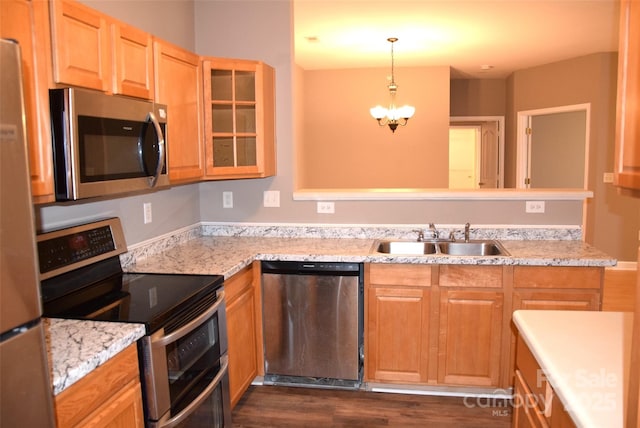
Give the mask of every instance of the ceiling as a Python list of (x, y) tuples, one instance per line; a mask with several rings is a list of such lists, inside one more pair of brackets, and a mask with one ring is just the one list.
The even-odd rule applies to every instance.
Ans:
[(617, 51), (619, 0), (439, 0), (386, 0), (294, 0), (295, 62), (305, 70), (375, 67), (390, 67), (391, 44), (386, 40), (391, 36), (399, 39), (394, 45), (395, 67), (449, 65), (452, 69), (452, 77), (479, 78), (503, 78), (517, 70), (598, 52)]

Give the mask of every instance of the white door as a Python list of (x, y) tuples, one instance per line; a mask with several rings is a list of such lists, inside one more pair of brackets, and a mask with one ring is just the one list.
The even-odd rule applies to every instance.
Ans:
[(498, 188), (500, 185), (499, 150), (499, 133), (497, 120), (488, 122), (483, 122), (481, 126), (480, 172), (479, 170), (480, 178), (478, 185), (479, 188)]
[(449, 130), (449, 189), (472, 189), (478, 187), (479, 167), (479, 152), (481, 135), (479, 126), (451, 126)]

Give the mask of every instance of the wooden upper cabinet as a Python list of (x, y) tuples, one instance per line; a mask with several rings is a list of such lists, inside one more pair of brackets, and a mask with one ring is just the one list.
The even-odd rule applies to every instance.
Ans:
[(640, 196), (640, 37), (640, 2), (633, 0), (622, 0), (620, 6), (620, 29), (619, 40), (617, 118), (616, 127), (616, 149), (615, 184), (621, 188), (629, 190)]
[(260, 178), (274, 175), (276, 170), (275, 153), (275, 113), (274, 80), (275, 76), (273, 68), (259, 61), (211, 58), (206, 58), (203, 62), (204, 73), (206, 174), (207, 178)]
[(48, 95), (51, 58), (49, 28), (49, 12), (48, 3), (43, 1), (11, 0), (1, 0), (0, 5), (0, 37), (17, 40), (21, 47), (24, 94), (30, 169), (32, 194), (35, 203), (46, 203), (55, 201), (53, 178), (49, 107)]
[(153, 39), (151, 35), (134, 27), (121, 23), (111, 23), (111, 30), (112, 49), (113, 89), (114, 93), (152, 100), (154, 96), (153, 46)]
[(167, 105), (168, 113), (167, 140), (169, 177), (172, 182), (189, 182), (198, 181), (204, 176), (204, 163), (202, 113), (202, 68), (201, 61), (199, 56), (167, 42), (155, 39), (154, 43), (155, 79), (155, 98), (157, 102)]
[(146, 99), (153, 99), (154, 93), (153, 54), (152, 35), (121, 22), (73, 0), (52, 0), (51, 5), (51, 15), (54, 82), (63, 85), (70, 85)]
[(109, 41), (109, 30), (106, 16), (95, 10), (73, 0), (52, 0), (51, 5), (51, 20), (54, 80), (58, 83), (84, 87), (104, 91), (109, 91), (111, 79)]

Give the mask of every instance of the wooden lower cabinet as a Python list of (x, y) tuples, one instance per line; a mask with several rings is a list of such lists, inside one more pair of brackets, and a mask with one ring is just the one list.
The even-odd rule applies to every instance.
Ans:
[[(515, 266), (513, 273), (513, 284), (512, 313), (518, 309), (533, 310), (577, 310), (600, 311), (602, 304), (602, 289), (604, 282), (604, 268), (598, 267), (537, 266)], [(511, 322), (510, 341), (509, 372), (511, 377), (514, 372), (517, 331), (515, 327)], [(514, 379), (509, 379), (509, 383), (514, 382)]]
[(468, 265), (372, 264), (365, 265), (365, 381), (401, 384), (412, 384), (493, 389), (509, 389), (514, 383), (516, 333), (511, 321), (512, 312), (518, 309), (600, 310), (604, 268), (598, 267)]
[(440, 302), (438, 360), (438, 383), (471, 386), (499, 386), (501, 367), (504, 295), (502, 291), (488, 291), (445, 289), (440, 291)]
[(144, 427), (144, 417), (138, 365), (138, 357), (136, 343), (132, 345), (56, 396), (55, 401), (56, 420), (58, 428), (75, 427), (103, 427), (107, 428), (138, 427)]
[(365, 378), (369, 381), (383, 381), (407, 383), (426, 383), (428, 379), (429, 349), (430, 343), (431, 283), (431, 266), (409, 265), (371, 265), (365, 267), (366, 300), (365, 325)]
[(527, 428), (531, 427), (540, 428), (574, 428), (575, 424), (571, 418), (542, 372), (540, 366), (524, 341), (520, 337), (517, 342), (517, 353), (513, 402), (513, 412), (512, 427), (517, 428)]
[(254, 281), (254, 270), (253, 266), (248, 266), (225, 281), (226, 314), (227, 320), (229, 368), (229, 376), (231, 407), (235, 406), (251, 383), (259, 373), (259, 351), (262, 347), (259, 332), (259, 328), (261, 317), (257, 317), (260, 303), (258, 281)]

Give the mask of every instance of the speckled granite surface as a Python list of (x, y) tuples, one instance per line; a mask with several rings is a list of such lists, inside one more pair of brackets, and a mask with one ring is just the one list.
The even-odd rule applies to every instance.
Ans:
[(54, 395), (56, 395), (129, 346), (145, 334), (145, 327), (141, 324), (69, 320), (45, 318), (44, 321)]
[(130, 272), (210, 274), (221, 274), (228, 278), (255, 260), (337, 261), (378, 263), (465, 264), (484, 264), (582, 266), (608, 266), (615, 265), (616, 261), (597, 249), (580, 241), (501, 241), (504, 248), (509, 252), (511, 256), (483, 256), (479, 257), (436, 255), (416, 256), (392, 255), (377, 253), (374, 248), (376, 240), (370, 239), (325, 239), (303, 238), (209, 237), (205, 236), (191, 240), (167, 250), (163, 253), (140, 259), (125, 268)]
[[(614, 266), (616, 261), (602, 252), (582, 242), (580, 229), (555, 227), (545, 228), (471, 228), (471, 239), (498, 239), (511, 255), (507, 257), (497, 256), (472, 257), (438, 255), (422, 256), (387, 255), (375, 252), (376, 239), (393, 239), (416, 240), (415, 227), (360, 227), (219, 225), (205, 224), (194, 226), (131, 248), (120, 259), (126, 271), (135, 272), (207, 274), (220, 274), (228, 278), (255, 260), (335, 261), (382, 263), (550, 265), (565, 266)], [(144, 335), (144, 326), (132, 324), (62, 320), (47, 320), (54, 392), (58, 393)], [(461, 239), (461, 228), (439, 228), (443, 237), (453, 231), (457, 239)]]

